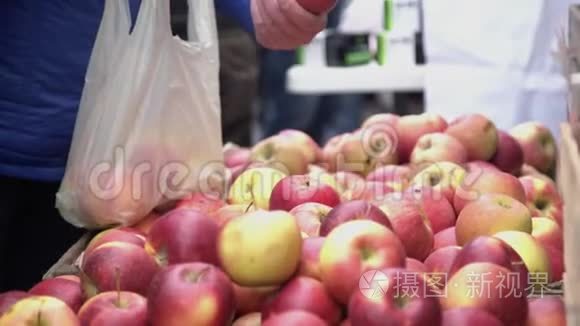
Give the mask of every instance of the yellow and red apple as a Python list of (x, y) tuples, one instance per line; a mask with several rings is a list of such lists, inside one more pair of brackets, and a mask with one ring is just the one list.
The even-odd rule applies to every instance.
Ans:
[(298, 269), (302, 250), (302, 235), (295, 217), (284, 211), (266, 211), (258, 210), (233, 219), (222, 228), (217, 240), (220, 265), (223, 269), (234, 282), (242, 286), (274, 286), (282, 284), (291, 278)]

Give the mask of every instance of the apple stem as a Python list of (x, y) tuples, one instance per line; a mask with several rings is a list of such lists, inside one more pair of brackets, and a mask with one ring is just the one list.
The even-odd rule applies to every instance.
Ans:
[(245, 210), (244, 214), (245, 213), (249, 213), (248, 212), (250, 209), (254, 204), (253, 200), (251, 203), (250, 201), (250, 203)]
[(120, 269), (118, 266), (115, 268), (116, 276), (116, 281), (117, 299), (117, 303), (118, 307), (121, 307), (122, 302), (121, 301), (121, 294), (120, 275)]

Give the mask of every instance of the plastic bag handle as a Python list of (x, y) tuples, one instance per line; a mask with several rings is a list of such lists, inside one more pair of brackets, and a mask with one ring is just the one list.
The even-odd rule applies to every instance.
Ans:
[[(124, 41), (130, 32), (131, 24), (131, 14), (128, 0), (106, 0), (105, 3), (102, 19), (97, 33), (97, 37), (95, 41), (95, 47), (107, 50), (99, 53), (94, 59), (89, 61), (88, 71), (95, 69), (107, 75), (112, 68), (111, 67), (118, 55), (117, 53), (113, 53), (112, 49), (118, 48), (116, 43)], [(86, 75), (94, 75), (90, 73)]]
[(131, 34), (134, 38), (153, 40), (158, 40), (161, 38), (168, 38), (172, 37), (170, 10), (170, 0), (141, 0), (141, 3), (138, 12), (134, 28)]
[(197, 43), (205, 47), (213, 47), (218, 45), (215, 43), (217, 39), (217, 25), (216, 20), (214, 0), (188, 0), (188, 6), (189, 8), (187, 25), (188, 38), (190, 43)]

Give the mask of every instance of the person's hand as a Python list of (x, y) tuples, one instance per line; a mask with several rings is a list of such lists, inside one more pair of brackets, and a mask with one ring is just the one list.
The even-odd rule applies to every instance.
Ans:
[(296, 0), (251, 0), (251, 9), (257, 40), (264, 47), (275, 50), (291, 50), (308, 43), (321, 31), (326, 27), (327, 15), (322, 15), (318, 16), (309, 12), (299, 5)]

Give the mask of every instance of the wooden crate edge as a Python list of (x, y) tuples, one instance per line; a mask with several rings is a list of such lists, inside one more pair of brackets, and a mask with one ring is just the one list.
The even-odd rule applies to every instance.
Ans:
[(580, 235), (580, 224), (576, 221), (580, 216), (580, 203), (577, 199), (577, 196), (580, 191), (580, 155), (577, 141), (574, 135), (573, 129), (578, 127), (567, 122), (561, 125), (561, 136), (558, 169), (558, 186), (563, 198), (564, 204), (564, 263), (565, 267), (564, 280), (564, 294), (567, 310), (567, 320), (570, 325), (578, 325), (580, 321), (578, 314), (580, 311), (580, 260), (576, 259), (576, 255), (580, 250), (580, 242), (577, 240)]
[(43, 279), (47, 279), (56, 277), (60, 275), (78, 275), (79, 271), (76, 266), (76, 262), (88, 244), (90, 240), (95, 236), (95, 232), (88, 231), (62, 255), (60, 259), (47, 271), (43, 277)]

